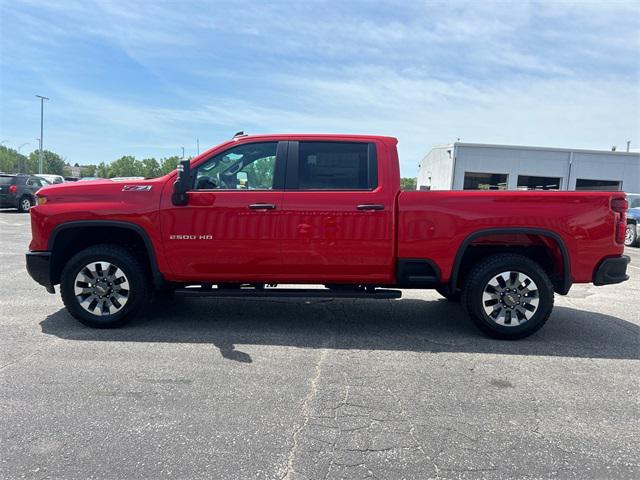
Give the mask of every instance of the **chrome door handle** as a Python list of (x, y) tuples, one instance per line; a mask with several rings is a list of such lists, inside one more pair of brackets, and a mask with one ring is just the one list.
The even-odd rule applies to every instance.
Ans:
[(384, 210), (384, 205), (378, 204), (362, 204), (357, 206), (357, 210)]
[(274, 204), (261, 203), (257, 203), (255, 204), (251, 204), (247, 207), (250, 209), (257, 210), (269, 210), (276, 209), (276, 205)]

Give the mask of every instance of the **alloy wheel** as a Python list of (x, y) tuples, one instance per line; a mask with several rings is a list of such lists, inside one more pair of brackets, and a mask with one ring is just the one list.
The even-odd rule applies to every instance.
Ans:
[(527, 275), (517, 271), (504, 271), (492, 277), (485, 286), (482, 297), (484, 311), (492, 321), (502, 326), (511, 327), (520, 325), (531, 319), (538, 309), (539, 299), (538, 285)]
[(74, 292), (81, 307), (89, 313), (102, 316), (115, 314), (123, 308), (129, 299), (129, 282), (127, 276), (118, 266), (106, 261), (97, 261), (85, 265), (78, 273), (74, 282)]

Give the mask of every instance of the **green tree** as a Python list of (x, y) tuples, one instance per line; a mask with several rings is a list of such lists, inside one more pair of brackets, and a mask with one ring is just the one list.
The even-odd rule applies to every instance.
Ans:
[(161, 163), (160, 174), (164, 175), (171, 172), (171, 171), (175, 170), (181, 158), (177, 156), (167, 157), (168, 158), (161, 159)]
[(110, 170), (109, 165), (105, 164), (105, 162), (101, 162), (96, 168), (95, 172), (95, 176), (103, 178), (109, 178), (110, 176)]
[(2, 146), (0, 146), (0, 172), (11, 173), (27, 173), (27, 157), (13, 149)]
[[(48, 150), (43, 150), (43, 174), (49, 174), (64, 175), (65, 161), (57, 154)], [(28, 173), (39, 173), (39, 151), (35, 150), (28, 156), (27, 165)]]
[(144, 177), (153, 178), (160, 176), (161, 172), (161, 168), (159, 162), (154, 158), (146, 158), (142, 160), (142, 168)]
[(97, 165), (83, 165), (81, 166), (80, 167), (81, 177), (91, 177), (96, 176)]
[(132, 156), (123, 156), (110, 164), (109, 173), (109, 177), (120, 177), (143, 176), (143, 164)]
[(407, 191), (412, 190), (416, 190), (417, 184), (417, 180), (418, 179), (414, 178), (403, 177), (401, 180), (400, 184), (401, 190)]

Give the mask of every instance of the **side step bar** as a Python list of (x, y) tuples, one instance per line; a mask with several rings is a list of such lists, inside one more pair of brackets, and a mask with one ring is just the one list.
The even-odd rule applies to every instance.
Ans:
[(187, 297), (208, 297), (243, 298), (247, 297), (260, 298), (350, 298), (373, 299), (393, 299), (400, 298), (402, 294), (401, 290), (381, 289), (377, 289), (369, 291), (356, 289), (350, 290), (314, 289), (297, 289), (271, 288), (257, 289), (253, 288), (221, 289), (183, 288), (175, 290), (175, 295)]

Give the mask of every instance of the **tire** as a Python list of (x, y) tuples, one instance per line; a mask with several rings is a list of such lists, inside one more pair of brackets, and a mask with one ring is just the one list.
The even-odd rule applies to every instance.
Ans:
[(637, 228), (636, 224), (628, 223), (626, 227), (626, 231), (624, 245), (627, 246), (638, 246), (638, 237)]
[(17, 208), (20, 213), (24, 213), (28, 212), (33, 205), (34, 203), (32, 199), (28, 195), (24, 195), (19, 199), (18, 203)]
[(147, 306), (151, 293), (150, 280), (146, 269), (140, 260), (128, 249), (119, 245), (103, 244), (90, 247), (74, 255), (63, 268), (61, 279), (61, 297), (68, 311), (83, 324), (95, 328), (113, 328), (121, 326), (128, 322)]
[(442, 286), (440, 287), (436, 287), (436, 291), (443, 297), (448, 300), (452, 302), (460, 302), (461, 298), (461, 291), (459, 290), (454, 291), (456, 292), (450, 293), (447, 287)]
[(471, 319), (482, 332), (494, 338), (512, 340), (524, 338), (538, 331), (547, 321), (553, 308), (554, 298), (553, 286), (546, 272), (534, 261), (522, 255), (506, 254), (490, 256), (481, 261), (471, 271), (463, 288), (462, 302)]

